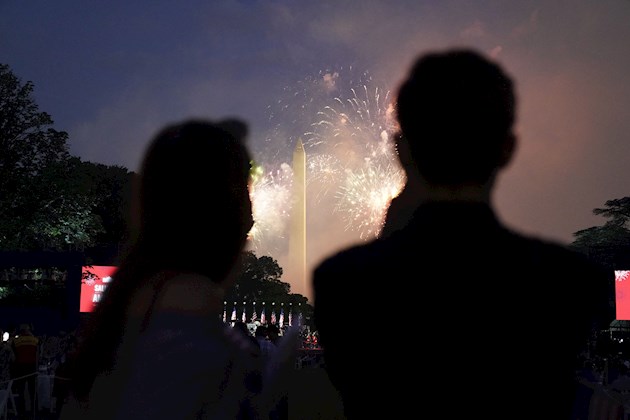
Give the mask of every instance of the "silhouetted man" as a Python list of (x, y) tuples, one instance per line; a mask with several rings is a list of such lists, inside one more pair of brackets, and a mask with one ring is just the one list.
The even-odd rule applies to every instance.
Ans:
[[(510, 163), (518, 143), (514, 129), (516, 102), (513, 81), (498, 64), (472, 50), (456, 49), (432, 52), (418, 57), (397, 93), (396, 112), (408, 155), (407, 174), (415, 179), (390, 208), (383, 238), (338, 252), (322, 262), (313, 272), (315, 319), (329, 377), (341, 395), (347, 419), (384, 418), (455, 418), (475, 416), (486, 419), (570, 419), (575, 405), (577, 358), (595, 328), (606, 326), (614, 319), (614, 307), (610, 303), (613, 274), (560, 244), (514, 231), (499, 220), (492, 206), (492, 193), (497, 175)], [(370, 340), (368, 345), (360, 345), (377, 330), (384, 333)], [(371, 312), (368, 323), (363, 321), (366, 310)], [(416, 212), (407, 212), (410, 206), (417, 207)]]

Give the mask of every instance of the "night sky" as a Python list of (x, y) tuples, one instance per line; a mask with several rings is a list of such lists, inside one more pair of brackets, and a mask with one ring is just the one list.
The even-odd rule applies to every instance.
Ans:
[[(360, 141), (374, 144), (384, 140), (377, 135), (390, 129), (385, 105), (414, 58), (424, 51), (454, 46), (470, 46), (494, 56), (517, 81), (519, 146), (514, 162), (501, 177), (494, 199), (500, 217), (515, 229), (566, 242), (572, 241), (574, 232), (605, 222), (591, 212), (609, 200), (630, 195), (630, 56), (630, 0), (524, 1), (273, 1), (106, 1), (0, 0), (0, 62), (8, 64), (18, 77), (35, 85), (34, 97), (41, 110), (51, 114), (57, 129), (69, 132), (70, 152), (83, 160), (136, 169), (148, 139), (165, 123), (191, 117), (219, 118), (236, 115), (250, 122), (250, 146), (257, 160), (270, 172), (289, 164), (296, 140), (305, 140), (307, 156), (324, 155), (343, 160), (353, 156), (360, 162), (364, 149), (335, 154), (320, 148), (343, 144), (343, 133), (373, 136)], [(315, 192), (308, 208), (308, 266), (342, 246), (359, 240), (375, 228), (350, 222), (335, 205), (348, 186), (331, 183)], [(331, 119), (330, 107), (344, 107), (354, 97), (375, 110), (368, 121), (336, 131), (342, 136), (333, 139), (320, 122)], [(279, 220), (257, 246), (257, 254), (271, 254), (282, 262), (286, 251), (285, 220)], [(331, 121), (337, 127), (348, 122)], [(284, 180), (273, 178), (282, 188)]]

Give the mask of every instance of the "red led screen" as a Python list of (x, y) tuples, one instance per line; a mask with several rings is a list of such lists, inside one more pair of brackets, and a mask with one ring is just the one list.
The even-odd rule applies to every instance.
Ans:
[(615, 288), (616, 320), (630, 320), (630, 270), (615, 270)]
[(80, 312), (92, 312), (95, 306), (100, 300), (102, 294), (111, 280), (113, 275), (117, 268), (116, 266), (82, 266), (82, 279), (80, 299)]

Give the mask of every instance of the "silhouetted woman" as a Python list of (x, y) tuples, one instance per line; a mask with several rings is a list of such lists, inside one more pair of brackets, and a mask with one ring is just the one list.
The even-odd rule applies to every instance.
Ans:
[(221, 320), (224, 290), (233, 285), (232, 271), (245, 245), (248, 233), (253, 224), (249, 187), (250, 155), (244, 143), (247, 132), (246, 124), (238, 120), (215, 122), (190, 120), (165, 127), (153, 139), (146, 150), (138, 179), (135, 210), (137, 230), (133, 242), (91, 318), (71, 366), (72, 398), (62, 411), (62, 418), (145, 419), (241, 419), (258, 418), (256, 397), (260, 390), (260, 368), (251, 343)]

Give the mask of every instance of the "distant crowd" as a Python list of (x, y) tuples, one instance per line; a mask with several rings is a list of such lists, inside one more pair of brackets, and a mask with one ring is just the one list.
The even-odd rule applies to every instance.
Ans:
[[(71, 331), (61, 331), (56, 335), (36, 334), (32, 324), (25, 323), (15, 327), (0, 328), (0, 336), (3, 340), (0, 344), (0, 391), (11, 381), (11, 390), (16, 398), (16, 412), (30, 414), (35, 413), (35, 405), (27, 406), (36, 402), (31, 397), (35, 392), (37, 374), (54, 375), (54, 381), (52, 386), (50, 414), (58, 414), (67, 398), (69, 390), (67, 372), (68, 359), (76, 349), (81, 338), (79, 329)], [(275, 324), (251, 323), (249, 329), (247, 324), (239, 321), (225, 323), (236, 330), (242, 331), (252, 341), (265, 357), (270, 356), (289, 327), (280, 328)], [(295, 355), (295, 368), (312, 367), (321, 367), (322, 362), (319, 354), (310, 355), (304, 351), (322, 350), (318, 343), (318, 333), (305, 326), (299, 328), (299, 335)]]

